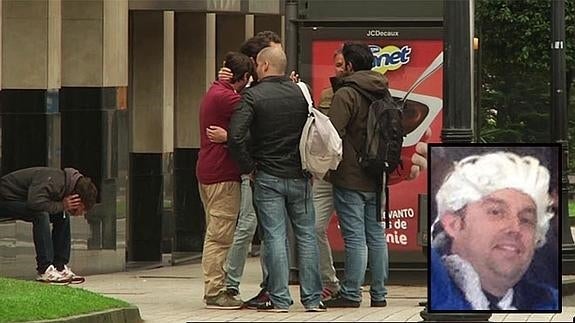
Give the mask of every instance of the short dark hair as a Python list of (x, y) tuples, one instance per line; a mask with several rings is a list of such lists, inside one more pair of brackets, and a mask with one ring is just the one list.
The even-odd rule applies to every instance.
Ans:
[(249, 73), (249, 75), (253, 75), (254, 71), (254, 65), (252, 61), (251, 61), (249, 57), (241, 53), (235, 52), (228, 52), (225, 57), (225, 62), (224, 66), (230, 69), (233, 74), (233, 76), (230, 82), (235, 83), (243, 77), (245, 73)]
[(342, 51), (346, 65), (351, 62), (353, 71), (370, 70), (372, 69), (374, 61), (374, 57), (372, 53), (367, 44), (363, 43), (355, 42), (348, 42), (344, 44)]
[(86, 211), (91, 210), (96, 203), (97, 199), (98, 192), (96, 187), (92, 181), (89, 177), (83, 176), (78, 179), (74, 188), (73, 193), (79, 195), (81, 200), (84, 205)]
[(256, 34), (255, 37), (257, 37), (265, 39), (268, 43), (272, 42), (277, 43), (281, 43), (281, 39), (278, 34), (272, 31), (268, 30), (264, 31), (261, 31)]
[(250, 38), (242, 44), (240, 48), (240, 52), (245, 55), (256, 60), (258, 54), (262, 49), (270, 46), (270, 42), (262, 37), (255, 37), (255, 36)]

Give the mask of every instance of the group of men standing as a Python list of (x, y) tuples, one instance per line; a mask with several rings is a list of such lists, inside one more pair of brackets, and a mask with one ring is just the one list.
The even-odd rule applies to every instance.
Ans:
[[(325, 311), (327, 307), (359, 307), (362, 299), (361, 290), (369, 257), (372, 280), (370, 289), (371, 307), (387, 306), (385, 282), (388, 272), (388, 253), (383, 229), (378, 221), (376, 199), (377, 181), (365, 174), (359, 164), (354, 147), (360, 147), (367, 124), (369, 100), (350, 87), (338, 89), (335, 79), (331, 105), (329, 95), (322, 95), (322, 112), (327, 113), (343, 141), (343, 158), (338, 168), (323, 179), (313, 179), (302, 170), (299, 148), (300, 137), (308, 115), (308, 104), (302, 92), (294, 81), (294, 74), (286, 76), (287, 60), (278, 36), (271, 32), (262, 32), (246, 41), (238, 53), (232, 52), (226, 56), (224, 67), (203, 100), (200, 109), (201, 146), (197, 168), (201, 197), (206, 213), (206, 231), (202, 262), (205, 281), (204, 297), (208, 308), (237, 309), (246, 306), (263, 311), (286, 312), (293, 303), (288, 288), (289, 273), (287, 235), (288, 225), (292, 225), (297, 251), (301, 301), (307, 311)], [(375, 94), (387, 90), (387, 79), (382, 74), (371, 71), (374, 57), (366, 44), (347, 43), (334, 56), (337, 77)], [(245, 304), (237, 298), (248, 246), (257, 224), (262, 232), (262, 292)], [(325, 231), (334, 208), (337, 212), (345, 244), (345, 278), (340, 284), (336, 276)]]

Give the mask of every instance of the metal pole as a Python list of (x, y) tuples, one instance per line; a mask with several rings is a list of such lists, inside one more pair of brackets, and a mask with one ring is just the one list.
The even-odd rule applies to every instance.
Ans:
[(295, 21), (298, 17), (298, 5), (297, 0), (286, 0), (285, 5), (285, 29), (286, 33), (285, 46), (286, 46), (285, 50), (288, 62), (287, 67), (287, 71), (288, 73), (292, 71), (297, 70), (298, 54), (298, 37), (297, 24)]
[(565, 38), (565, 0), (552, 0), (551, 8), (552, 12), (551, 30), (552, 34), (551, 46), (552, 72), (551, 94), (552, 108), (554, 119), (552, 120), (555, 130), (553, 133), (555, 141), (561, 144), (562, 153), (561, 178), (562, 183), (561, 200), (562, 248), (563, 274), (571, 274), (575, 273), (575, 247), (571, 231), (569, 220), (568, 197), (569, 193), (568, 168), (569, 156), (567, 135), (568, 131), (568, 127), (566, 95)]
[[(474, 0), (444, 0), (444, 62), (443, 69), (444, 73), (443, 106), (443, 127), (441, 135), (442, 141), (448, 143), (471, 143), (473, 139), (472, 119), (473, 105), (473, 66), (472, 62), (473, 40), (472, 28)], [(487, 321), (492, 315), (488, 313), (429, 313), (426, 306), (419, 314), (426, 321), (444, 322), (449, 321)]]
[(472, 118), (471, 114), (473, 110), (472, 102), (472, 50), (471, 25), (471, 0), (444, 0), (444, 62), (443, 69), (444, 73), (443, 106), (443, 127), (441, 135), (442, 142), (449, 143), (471, 143), (473, 138), (472, 123)]
[[(285, 51), (287, 58), (287, 71), (288, 75), (292, 71), (297, 71), (298, 53), (298, 35), (297, 24), (295, 21), (298, 17), (298, 0), (285, 0)], [(288, 229), (287, 234), (288, 241), (286, 243), (288, 248), (289, 270), (289, 280), (290, 284), (295, 284), (299, 283), (298, 258), (294, 232), (288, 220), (286, 224)]]
[(475, 61), (475, 78), (474, 76), (475, 84), (475, 92), (474, 113), (475, 117), (474, 122), (474, 142), (478, 144), (481, 140), (481, 135), (480, 137), (482, 123), (480, 118), (481, 114), (481, 84), (482, 86), (481, 69), (482, 65), (481, 64), (481, 32), (479, 31), (477, 40), (476, 44), (474, 39)]

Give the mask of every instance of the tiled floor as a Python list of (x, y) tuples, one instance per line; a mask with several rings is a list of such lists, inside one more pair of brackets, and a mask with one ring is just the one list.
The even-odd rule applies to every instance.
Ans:
[[(426, 288), (419, 286), (404, 286), (394, 285), (388, 286), (388, 306), (384, 308), (369, 308), (369, 294), (365, 291), (362, 306), (356, 309), (329, 309), (324, 313), (308, 313), (303, 311), (303, 307), (299, 302), (299, 293), (298, 286), (290, 286), (290, 290), (295, 303), (288, 313), (278, 314), (264, 313), (251, 310), (209, 310), (204, 308), (203, 298), (203, 283), (200, 263), (192, 263), (145, 270), (90, 276), (80, 287), (109, 296), (125, 300), (137, 306), (143, 319), (147, 322), (225, 321), (298, 321), (385, 321), (414, 322), (422, 320), (419, 314), (423, 308), (417, 304), (426, 298)], [(496, 314), (489, 319), (494, 322), (517, 322), (521, 321), (556, 322), (572, 322), (575, 315), (575, 306), (564, 306), (562, 314)], [(245, 300), (259, 292), (259, 282), (261, 276), (258, 258), (248, 258), (240, 295)]]

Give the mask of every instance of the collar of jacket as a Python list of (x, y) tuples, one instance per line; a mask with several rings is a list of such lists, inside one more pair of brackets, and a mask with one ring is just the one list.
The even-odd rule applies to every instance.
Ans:
[(290, 79), (286, 76), (282, 75), (273, 75), (271, 76), (267, 76), (262, 79), (258, 80), (258, 83), (271, 82), (279, 82), (288, 80)]
[(330, 77), (330, 83), (332, 87), (333, 93), (334, 93), (340, 88), (344, 85), (344, 81), (343, 77), (333, 76), (334, 77)]
[[(466, 309), (475, 310), (483, 309), (488, 311), (489, 307), (487, 300), (480, 286), (479, 278), (477, 274), (470, 264), (458, 257), (450, 257), (435, 248), (431, 248), (431, 260), (432, 274), (441, 279), (448, 279), (452, 283), (448, 284), (453, 287), (446, 288), (440, 292), (444, 297), (449, 299), (462, 297), (462, 300), (452, 300), (449, 305), (462, 305), (461, 301), (465, 302), (469, 308), (465, 307), (457, 308), (462, 310)], [(507, 292), (513, 291), (513, 297), (509, 297), (506, 302), (498, 304), (505, 306), (507, 310), (513, 309), (526, 310), (553, 310), (559, 308), (557, 301), (559, 297), (555, 288), (546, 284), (532, 281), (525, 276), (511, 289)], [(458, 260), (457, 258), (461, 259), (466, 265)], [(438, 280), (433, 283), (440, 283)], [(457, 279), (453, 276), (459, 276)], [(477, 307), (478, 303), (482, 304)], [(452, 272), (454, 268), (456, 272)]]

